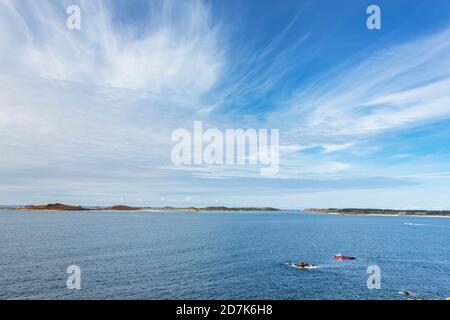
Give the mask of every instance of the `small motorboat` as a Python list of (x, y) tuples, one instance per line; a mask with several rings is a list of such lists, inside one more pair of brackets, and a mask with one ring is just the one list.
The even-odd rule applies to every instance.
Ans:
[(334, 259), (339, 260), (354, 260), (357, 258), (353, 256), (346, 256), (339, 253), (334, 255)]
[(399, 291), (399, 294), (403, 296), (410, 296), (412, 293), (408, 291)]

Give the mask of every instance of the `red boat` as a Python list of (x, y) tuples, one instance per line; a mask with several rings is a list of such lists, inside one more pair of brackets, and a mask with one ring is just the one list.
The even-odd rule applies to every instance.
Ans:
[(357, 258), (353, 256), (345, 256), (339, 253), (334, 255), (334, 259), (339, 260), (354, 260)]

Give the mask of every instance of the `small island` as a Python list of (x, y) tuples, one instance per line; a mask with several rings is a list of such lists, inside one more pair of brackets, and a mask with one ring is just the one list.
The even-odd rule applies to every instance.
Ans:
[(123, 205), (114, 205), (116, 206), (105, 207), (107, 208), (94, 209), (96, 210), (113, 211), (134, 211), (143, 210), (143, 208), (139, 207), (135, 207)]
[(68, 205), (59, 203), (53, 203), (55, 204), (39, 205), (28, 205), (23, 207), (15, 208), (11, 208), (12, 210), (27, 211), (85, 211), (89, 210), (89, 209), (79, 206)]
[(324, 209), (312, 208), (303, 210), (306, 212), (318, 213), (329, 214), (348, 215), (369, 216), (429, 216), (450, 217), (450, 211), (446, 210), (407, 210), (385, 209), (357, 208), (345, 208), (341, 209), (333, 208)]

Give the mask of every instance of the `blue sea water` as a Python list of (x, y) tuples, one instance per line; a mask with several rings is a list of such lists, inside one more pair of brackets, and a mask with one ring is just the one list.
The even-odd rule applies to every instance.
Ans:
[[(370, 217), (312, 214), (297, 212), (261, 213), (112, 212), (23, 212), (0, 210), (0, 299), (403, 299), (397, 291), (410, 290), (419, 298), (440, 299), (450, 296), (450, 219), (413, 217)], [(81, 290), (70, 290), (66, 288), (67, 267), (74, 264), (81, 268)], [(371, 265), (379, 265), (381, 272), (381, 289), (368, 290), (366, 283), (368, 278), (367, 267)], [(305, 261), (318, 265), (319, 269), (303, 270), (288, 266), (290, 261)], [(358, 256), (357, 261), (333, 261), (334, 252)]]

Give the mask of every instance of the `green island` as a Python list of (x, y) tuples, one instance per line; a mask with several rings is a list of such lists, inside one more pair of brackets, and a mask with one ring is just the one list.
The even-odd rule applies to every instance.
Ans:
[(310, 208), (303, 210), (307, 212), (330, 214), (349, 215), (372, 215), (383, 216), (381, 215), (390, 216), (431, 216), (450, 217), (450, 210), (407, 210), (385, 209), (357, 208), (345, 208), (341, 209), (335, 208), (322, 209), (314, 208)]

